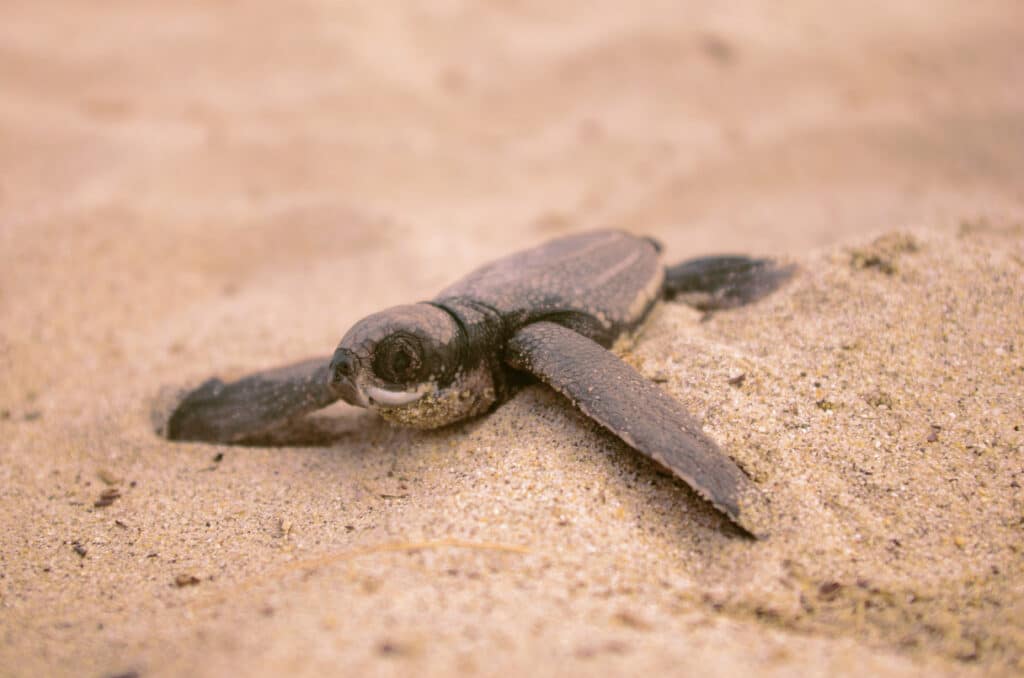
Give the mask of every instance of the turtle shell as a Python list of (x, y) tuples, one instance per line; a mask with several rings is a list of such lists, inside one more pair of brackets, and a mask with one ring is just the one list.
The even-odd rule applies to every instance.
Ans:
[(525, 250), (492, 262), (474, 271), (437, 295), (434, 302), (442, 304), (450, 300), (465, 300), (484, 305), (500, 315), (510, 333), (522, 326), (540, 320), (550, 320), (571, 328), (608, 347), (622, 336), (635, 330), (661, 295), (664, 275), (659, 246), (652, 240), (617, 231), (598, 231), (556, 239), (536, 248)]

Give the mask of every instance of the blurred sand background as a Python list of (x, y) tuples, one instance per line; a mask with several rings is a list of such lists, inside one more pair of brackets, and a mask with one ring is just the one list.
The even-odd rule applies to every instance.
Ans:
[[(1024, 5), (1017, 1), (857, 3), (535, 2), (323, 3), (5, 1), (0, 31), (0, 675), (553, 675), (558, 674), (983, 675), (1024, 673), (1024, 310)], [(430, 433), (393, 429), (366, 412), (339, 406), (322, 416), (330, 438), (318, 447), (242, 448), (167, 443), (154, 436), (149, 419), (160, 389), (329, 352), (353, 321), (385, 306), (425, 298), (480, 263), (557, 235), (595, 227), (619, 227), (660, 238), (671, 261), (722, 250), (775, 254), (800, 264), (797, 280), (758, 305), (706, 319), (682, 305), (662, 307), (627, 360), (685, 403), (771, 497), (779, 520), (771, 541), (744, 540), (683, 486), (600, 431), (546, 389), (533, 387), (481, 420)]]

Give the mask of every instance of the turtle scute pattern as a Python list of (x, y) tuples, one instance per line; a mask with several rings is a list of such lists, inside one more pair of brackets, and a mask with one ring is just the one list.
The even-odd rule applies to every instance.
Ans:
[(600, 231), (557, 239), (536, 248), (519, 252), (481, 267), (441, 292), (436, 299), (469, 298), (488, 305), (503, 317), (512, 329), (541, 318), (577, 315), (596, 320), (593, 331), (583, 332), (605, 346), (641, 322), (661, 293), (664, 273), (657, 247), (653, 241), (616, 231)]

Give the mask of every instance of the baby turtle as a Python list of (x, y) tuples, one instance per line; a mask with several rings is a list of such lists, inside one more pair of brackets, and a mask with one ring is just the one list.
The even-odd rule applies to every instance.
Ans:
[(608, 350), (637, 331), (658, 300), (677, 298), (705, 311), (729, 308), (756, 300), (779, 286), (792, 272), (767, 260), (733, 257), (701, 257), (665, 269), (656, 241), (619, 232), (600, 231), (560, 238), (487, 264), (425, 302), (391, 308), (358, 321), (341, 340), (333, 355), (253, 374), (229, 384), (212, 378), (184, 397), (166, 422), (165, 433), (169, 439), (230, 443), (261, 435), (339, 400), (375, 410), (387, 420), (407, 426), (433, 428), (485, 413), (511, 396), (524, 373), (540, 379), (571, 400), (583, 412), (633, 448), (661, 463), (748, 533), (764, 536), (768, 520), (764, 497), (756, 486), (702, 431), (700, 423), (677, 402)]

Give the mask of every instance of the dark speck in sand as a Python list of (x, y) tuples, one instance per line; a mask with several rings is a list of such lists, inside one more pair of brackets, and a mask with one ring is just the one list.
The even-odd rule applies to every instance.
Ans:
[(199, 578), (191, 574), (180, 574), (175, 577), (174, 583), (176, 587), (181, 588), (198, 585), (200, 582)]
[(101, 508), (109, 506), (115, 502), (121, 495), (120, 491), (115, 486), (104, 490), (99, 497), (94, 503), (94, 507)]

